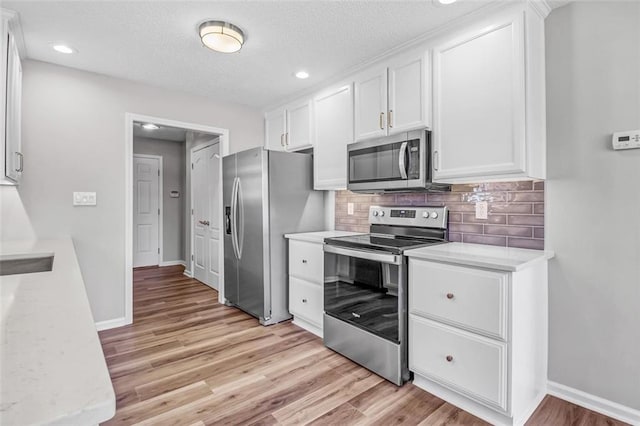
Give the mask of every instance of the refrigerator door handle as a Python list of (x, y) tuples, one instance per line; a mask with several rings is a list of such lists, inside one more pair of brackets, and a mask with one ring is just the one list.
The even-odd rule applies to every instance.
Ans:
[(242, 256), (244, 236), (244, 227), (245, 223), (244, 218), (244, 208), (242, 186), (241, 178), (237, 178), (236, 203), (239, 210), (239, 221), (238, 219), (239, 230), (237, 229), (236, 241), (237, 247), (237, 257), (239, 261)]
[(232, 187), (231, 206), (231, 235), (232, 245), (235, 258), (239, 259), (238, 255), (237, 244), (237, 184), (238, 180), (237, 176), (234, 180)]

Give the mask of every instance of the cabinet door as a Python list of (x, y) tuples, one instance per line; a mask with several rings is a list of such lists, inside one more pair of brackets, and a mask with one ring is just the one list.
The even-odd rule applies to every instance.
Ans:
[(438, 46), (434, 50), (434, 178), (439, 179), (518, 174), (525, 171), (525, 103), (524, 56), (524, 15), (517, 15), (506, 18), (492, 26)]
[(430, 108), (428, 82), (429, 57), (427, 52), (412, 53), (410, 56), (404, 55), (392, 61), (388, 70), (388, 108), (387, 117), (388, 133), (392, 134), (414, 129), (430, 126)]
[(284, 109), (277, 109), (279, 110), (272, 111), (265, 114), (265, 148), (270, 150), (283, 151), (285, 148), (284, 142), (285, 132), (285, 122), (286, 118)]
[(8, 42), (7, 58), (6, 119), (6, 126), (5, 133), (6, 137), (5, 160), (5, 174), (7, 178), (17, 182), (19, 179), (23, 169), (23, 156), (21, 152), (21, 105), (22, 71), (21, 64), (17, 46), (13, 35), (9, 33)]
[(381, 68), (373, 69), (362, 74), (356, 78), (355, 85), (355, 140), (357, 141), (387, 135), (387, 68)]
[(346, 189), (347, 183), (347, 145), (353, 141), (353, 100), (352, 83), (329, 91), (319, 96), (314, 99), (315, 132), (314, 163), (314, 190), (337, 190)]
[(310, 99), (299, 103), (290, 105), (287, 109), (286, 116), (287, 129), (285, 136), (285, 148), (290, 151), (294, 151), (300, 149), (308, 148), (313, 145), (312, 138), (312, 103)]

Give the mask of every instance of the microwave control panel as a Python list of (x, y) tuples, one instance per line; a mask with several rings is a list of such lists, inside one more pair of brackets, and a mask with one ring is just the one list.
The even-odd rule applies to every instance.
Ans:
[(617, 132), (613, 134), (612, 145), (614, 150), (620, 150), (629, 149), (640, 148), (640, 130), (632, 130), (634, 131)]

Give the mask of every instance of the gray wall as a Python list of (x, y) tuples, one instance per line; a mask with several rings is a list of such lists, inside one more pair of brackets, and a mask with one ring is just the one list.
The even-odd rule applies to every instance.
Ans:
[(613, 131), (640, 129), (640, 2), (576, 2), (553, 11), (546, 22), (548, 158), (546, 233), (547, 247), (556, 251), (556, 258), (551, 261), (549, 270), (550, 310), (550, 334), (549, 379), (636, 409), (640, 406), (640, 150), (613, 151), (610, 144)]
[[(123, 318), (125, 311), (125, 216), (125, 169), (125, 113), (129, 112), (229, 129), (230, 152), (236, 151), (263, 144), (263, 118), (260, 111), (187, 94), (45, 63), (27, 60), (24, 64), (23, 97), (23, 151), (25, 155), (25, 174), (19, 193), (27, 215), (38, 237), (47, 239), (70, 234), (74, 242), (95, 321)], [(97, 207), (72, 207), (72, 191), (97, 191)], [(11, 191), (2, 191), (3, 198), (11, 195)]]
[[(137, 154), (158, 155), (163, 158), (163, 186), (162, 190), (163, 208), (163, 221), (162, 225), (163, 235), (163, 261), (185, 261), (185, 211), (186, 207), (185, 164), (185, 141), (180, 142), (138, 137), (134, 137), (133, 152)], [(179, 191), (179, 198), (170, 198), (170, 191)]]

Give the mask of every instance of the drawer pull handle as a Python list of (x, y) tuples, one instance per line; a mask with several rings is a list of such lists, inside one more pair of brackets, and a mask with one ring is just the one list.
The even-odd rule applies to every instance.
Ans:
[(303, 259), (302, 262), (304, 264), (308, 263), (307, 262), (307, 260)]
[(307, 299), (305, 298), (303, 298), (302, 301), (303, 303), (307, 303)]
[(446, 357), (446, 361), (448, 362), (452, 362), (453, 361), (453, 357), (451, 355), (447, 355)]
[(447, 293), (446, 295), (447, 299), (452, 299), (454, 298), (454, 294), (452, 293)]

